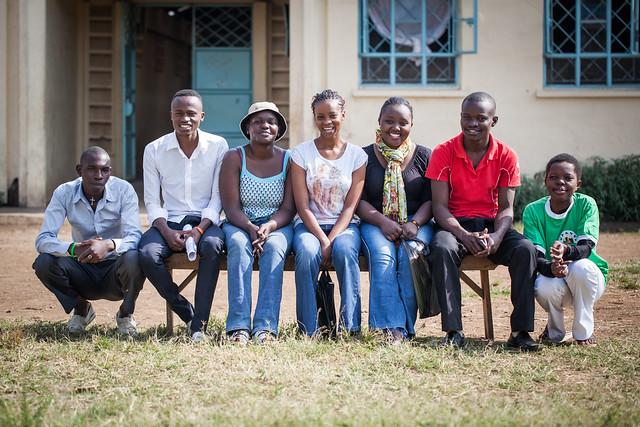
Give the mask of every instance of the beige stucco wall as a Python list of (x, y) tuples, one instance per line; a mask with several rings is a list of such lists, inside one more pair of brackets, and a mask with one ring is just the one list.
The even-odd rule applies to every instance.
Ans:
[[(447, 89), (368, 89), (358, 87), (358, 0), (319, 0), (312, 2), (291, 0), (291, 146), (316, 135), (308, 103), (311, 95), (327, 87), (337, 90), (346, 98), (348, 118), (344, 128), (344, 137), (360, 146), (372, 143), (380, 105), (391, 95), (407, 96), (414, 108), (415, 120), (412, 136), (414, 141), (432, 147), (458, 133), (459, 104), (467, 93), (480, 90), (491, 92), (497, 100), (499, 120), (494, 133), (519, 152), (523, 173), (532, 173), (542, 169), (547, 159), (558, 152), (571, 152), (581, 159), (596, 155), (609, 158), (631, 153), (640, 153), (640, 90), (561, 90), (543, 89), (543, 2), (538, 0), (479, 0), (478, 25), (478, 54), (462, 56), (459, 62), (459, 87)], [(470, 11), (471, 0), (460, 0), (465, 12)]]
[(45, 84), (45, 110), (47, 169), (47, 182), (45, 192), (45, 196), (48, 200), (54, 189), (60, 184), (76, 177), (75, 168), (78, 158), (76, 146), (77, 132), (76, 120), (78, 84), (77, 59), (78, 54), (77, 43), (77, 9), (75, 0), (47, 0), (46, 45), (46, 62), (47, 70)]
[[(7, 161), (7, 123), (6, 110), (7, 100), (6, 96), (0, 96), (0, 204), (7, 203), (7, 182), (8, 178)], [(7, 0), (0, 0), (0, 94), (7, 94), (7, 30), (7, 15), (8, 11), (7, 6)]]

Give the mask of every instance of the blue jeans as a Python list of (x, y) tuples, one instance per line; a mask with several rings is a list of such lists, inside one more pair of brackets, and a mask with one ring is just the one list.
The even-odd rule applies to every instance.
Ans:
[[(340, 319), (339, 324), (342, 330), (352, 333), (360, 332), (361, 313), (359, 255), (361, 242), (358, 226), (351, 223), (344, 231), (337, 236), (332, 245), (332, 263), (337, 273), (341, 297), (339, 313)], [(302, 332), (311, 335), (317, 330), (317, 307), (315, 293), (320, 269), (321, 257), (321, 249), (319, 240), (301, 223), (295, 227), (294, 247), (296, 262), (295, 276), (296, 288), (296, 309), (298, 325)], [(327, 234), (331, 231), (333, 225), (321, 225), (322, 230)]]
[(263, 246), (264, 250), (259, 259), (259, 293), (253, 321), (253, 329), (251, 325), (251, 307), (252, 303), (251, 290), (251, 285), (254, 259), (250, 237), (245, 231), (227, 222), (223, 227), (227, 251), (228, 281), (228, 303), (229, 307), (226, 325), (227, 333), (237, 330), (249, 330), (254, 334), (260, 331), (268, 331), (277, 335), (282, 294), (283, 274), (285, 260), (290, 251), (293, 232), (293, 228), (290, 224), (274, 231), (268, 235), (267, 240)]
[[(383, 234), (380, 228), (372, 224), (362, 223), (360, 229), (364, 246), (364, 251), (368, 259), (370, 280), (369, 317), (369, 329), (377, 329), (398, 328), (407, 336), (415, 335), (415, 323), (417, 316), (417, 303), (409, 264), (409, 260), (402, 244), (396, 247), (395, 243), (388, 240)], [(433, 227), (430, 222), (420, 227), (417, 238), (428, 244), (431, 240), (433, 233)]]

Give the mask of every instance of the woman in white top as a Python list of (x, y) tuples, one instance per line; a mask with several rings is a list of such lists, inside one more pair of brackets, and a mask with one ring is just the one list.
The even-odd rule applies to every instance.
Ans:
[(320, 269), (334, 265), (338, 278), (341, 296), (340, 311), (340, 325), (343, 330), (354, 334), (360, 331), (361, 313), (359, 255), (361, 242), (360, 235), (354, 213), (363, 190), (367, 156), (361, 148), (345, 141), (340, 136), (340, 129), (345, 117), (344, 100), (336, 91), (324, 90), (313, 97), (311, 106), (320, 135), (295, 147), (291, 154), (292, 164), (291, 171), (295, 202), (299, 217), (296, 221), (293, 244), (296, 257), (296, 309), (299, 328), (304, 334), (313, 335), (317, 328), (317, 308), (315, 294)]

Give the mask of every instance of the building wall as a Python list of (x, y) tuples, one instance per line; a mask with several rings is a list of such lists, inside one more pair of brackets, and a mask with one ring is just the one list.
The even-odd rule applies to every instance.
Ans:
[(45, 191), (45, 196), (48, 200), (54, 189), (60, 184), (76, 177), (75, 166), (78, 160), (79, 154), (76, 147), (77, 132), (76, 117), (79, 87), (77, 83), (79, 79), (77, 66), (78, 56), (77, 42), (78, 38), (77, 29), (77, 9), (75, 0), (46, 0), (46, 64), (47, 70), (45, 83), (46, 173), (47, 179)]
[[(493, 133), (512, 146), (520, 155), (522, 172), (531, 174), (542, 169), (549, 157), (562, 151), (573, 153), (581, 160), (596, 155), (609, 158), (640, 152), (640, 122), (637, 118), (640, 107), (640, 90), (563, 90), (543, 88), (543, 2), (538, 0), (483, 0), (478, 2), (478, 54), (462, 55), (459, 64), (459, 89), (360, 89), (358, 79), (358, 0), (319, 0), (312, 2), (291, 0), (291, 76), (302, 76), (291, 81), (291, 146), (316, 135), (309, 106), (311, 95), (327, 87), (337, 90), (347, 99), (347, 121), (344, 127), (344, 138), (363, 146), (373, 142), (380, 105), (391, 95), (406, 96), (414, 107), (413, 141), (432, 147), (458, 133), (460, 104), (466, 94), (481, 90), (492, 93), (497, 100), (499, 121)], [(464, 16), (471, 16), (471, 0), (461, 0)]]

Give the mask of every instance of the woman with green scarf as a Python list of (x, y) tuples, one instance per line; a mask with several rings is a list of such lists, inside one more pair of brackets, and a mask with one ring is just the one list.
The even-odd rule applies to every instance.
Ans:
[(363, 195), (357, 209), (357, 214), (362, 220), (360, 228), (365, 253), (368, 257), (370, 277), (369, 329), (381, 331), (389, 341), (398, 342), (416, 335), (414, 326), (417, 316), (417, 303), (412, 281), (408, 257), (400, 243), (401, 239), (419, 239), (428, 244), (432, 236), (431, 185), (425, 174), (431, 152), (428, 148), (413, 143), (409, 136), (413, 122), (412, 107), (408, 101), (399, 97), (391, 97), (383, 104), (378, 118), (379, 128), (376, 133), (376, 142), (364, 148), (368, 158)]

